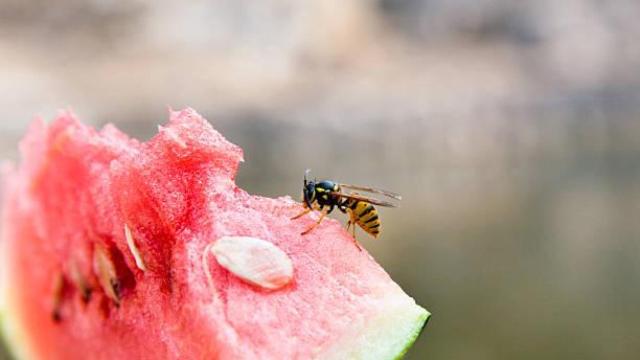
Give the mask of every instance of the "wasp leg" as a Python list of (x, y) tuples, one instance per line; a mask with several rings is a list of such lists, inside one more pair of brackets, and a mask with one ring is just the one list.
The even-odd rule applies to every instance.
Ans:
[(305, 209), (305, 210), (291, 218), (291, 220), (294, 220), (303, 216), (312, 211), (312, 209), (308, 208)]
[(362, 247), (356, 239), (355, 236), (355, 226), (354, 224), (353, 235), (353, 239), (354, 243), (360, 252), (361, 250), (362, 252)]
[(327, 211), (323, 209), (320, 217), (315, 224), (314, 224), (308, 228), (308, 229), (301, 233), (301, 235), (305, 235), (310, 232), (321, 223), (324, 218), (327, 214)]
[(349, 223), (352, 224), (352, 234), (353, 240), (358, 249), (358, 250), (362, 251), (362, 248), (358, 241), (356, 239), (356, 222), (353, 220), (349, 220)]
[(357, 246), (358, 250), (362, 251), (362, 248), (356, 239), (355, 235), (356, 227), (356, 223), (353, 219), (349, 219), (346, 224), (347, 225), (346, 229), (348, 233), (350, 229), (352, 226), (352, 231), (351, 231), (354, 243)]

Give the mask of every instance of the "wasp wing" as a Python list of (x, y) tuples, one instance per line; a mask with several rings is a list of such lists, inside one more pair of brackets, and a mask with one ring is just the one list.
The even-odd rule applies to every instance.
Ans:
[(356, 185), (340, 183), (339, 185), (342, 187), (350, 189), (366, 191), (368, 192), (381, 194), (386, 196), (397, 200), (401, 200), (401, 195), (400, 195), (396, 193), (385, 190), (375, 188), (367, 186)]
[(332, 195), (338, 196), (343, 198), (356, 200), (365, 202), (380, 206), (389, 207), (396, 207), (396, 205), (389, 202), (384, 201), (356, 194), (350, 194), (339, 192), (331, 192)]

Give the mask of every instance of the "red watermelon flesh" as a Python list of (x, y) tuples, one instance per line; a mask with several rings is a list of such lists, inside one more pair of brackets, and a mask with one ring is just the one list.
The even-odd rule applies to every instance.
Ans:
[[(131, 139), (109, 124), (99, 132), (80, 123), (72, 113), (63, 113), (49, 125), (37, 120), (21, 143), (22, 163), (5, 177), (3, 220), (1, 304), (3, 332), (18, 359), (383, 359), (400, 357), (416, 338), (430, 314), (408, 297), (366, 251), (360, 251), (338, 221), (327, 220), (305, 237), (299, 234), (315, 220), (312, 215), (293, 221), (289, 219), (303, 208), (288, 197), (273, 199), (250, 195), (235, 185), (234, 178), (243, 156), (241, 148), (229, 142), (194, 110), (171, 112), (169, 124), (147, 143)], [(246, 282), (220, 266), (213, 255), (203, 258), (207, 246), (223, 236), (249, 236), (272, 242), (289, 256), (294, 268), (293, 282), (277, 290), (266, 290)], [(138, 265), (123, 231), (125, 224), (130, 230), (145, 270)], [(211, 272), (213, 289), (208, 284), (206, 272)]]

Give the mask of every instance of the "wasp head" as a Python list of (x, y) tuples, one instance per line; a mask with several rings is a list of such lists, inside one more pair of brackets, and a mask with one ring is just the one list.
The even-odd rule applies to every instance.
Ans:
[(315, 189), (316, 185), (315, 181), (309, 181), (307, 178), (308, 173), (309, 175), (310, 169), (306, 169), (304, 176), (303, 189), (303, 197), (305, 205), (309, 208), (312, 208), (312, 205), (311, 205), (315, 198)]

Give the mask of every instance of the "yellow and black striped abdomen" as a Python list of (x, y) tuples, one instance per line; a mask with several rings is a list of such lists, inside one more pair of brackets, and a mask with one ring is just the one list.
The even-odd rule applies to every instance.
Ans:
[(352, 200), (348, 206), (348, 212), (353, 223), (357, 224), (365, 231), (376, 238), (379, 235), (381, 227), (381, 222), (378, 215), (378, 212), (372, 204), (362, 201)]

